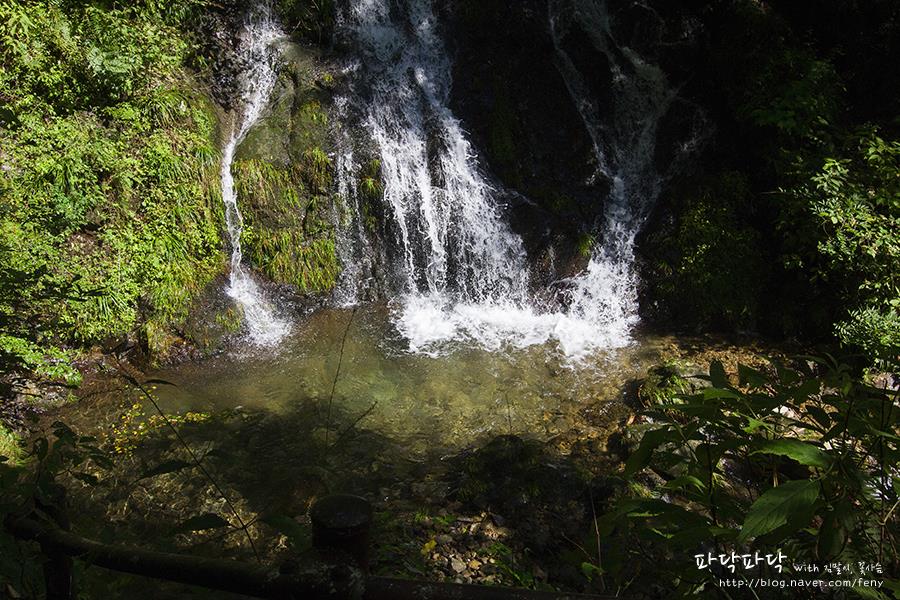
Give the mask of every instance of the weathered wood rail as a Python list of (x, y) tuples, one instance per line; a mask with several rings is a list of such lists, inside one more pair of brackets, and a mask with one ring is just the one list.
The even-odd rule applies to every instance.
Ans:
[(348, 503), (349, 496), (333, 498), (337, 510), (314, 510), (314, 543), (318, 550), (343, 552), (348, 560), (331, 562), (309, 561), (292, 565), (289, 569), (181, 554), (158, 552), (139, 548), (102, 543), (82, 537), (46, 520), (40, 521), (33, 517), (20, 518), (8, 517), (3, 525), (18, 539), (38, 542), (45, 557), (44, 568), (48, 600), (72, 600), (76, 594), (72, 579), (71, 558), (83, 560), (92, 565), (120, 572), (255, 597), (276, 600), (580, 600), (607, 600), (614, 597), (466, 584), (417, 581), (367, 575), (365, 559), (369, 520), (365, 518), (367, 505)]

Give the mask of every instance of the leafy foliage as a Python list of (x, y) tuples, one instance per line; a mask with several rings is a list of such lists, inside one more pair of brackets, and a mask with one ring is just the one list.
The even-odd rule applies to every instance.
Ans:
[(765, 254), (760, 233), (750, 225), (752, 199), (747, 181), (740, 173), (726, 172), (707, 180), (688, 192), (676, 194), (678, 205), (675, 211), (677, 216), (671, 226), (660, 228), (653, 232), (645, 243), (652, 258), (645, 275), (651, 295), (662, 305), (657, 309), (658, 314), (683, 326), (692, 324), (704, 327), (752, 327), (759, 317), (760, 293), (766, 286)]
[(651, 568), (683, 597), (717, 586), (717, 572), (698, 570), (691, 556), (698, 553), (751, 549), (782, 548), (792, 562), (882, 561), (888, 573), (898, 571), (896, 547), (900, 537), (900, 517), (895, 510), (900, 500), (895, 467), (900, 459), (900, 404), (897, 391), (866, 381), (833, 360), (801, 359), (794, 367), (773, 363), (770, 374), (740, 365), (735, 385), (716, 361), (710, 367), (707, 386), (656, 398), (658, 402), (643, 413), (652, 420), (626, 465), (625, 476), (637, 483), (648, 468), (666, 482), (648, 497), (624, 497), (601, 520), (603, 532), (623, 539), (623, 554), (610, 561), (612, 576), (626, 582), (642, 569)]
[(882, 360), (896, 360), (900, 355), (900, 246), (900, 180), (900, 142), (882, 139), (875, 128), (868, 128), (852, 137), (847, 146), (852, 150), (848, 158), (827, 158), (820, 170), (788, 193), (794, 200), (807, 208), (809, 217), (820, 233), (816, 247), (817, 254), (806, 259), (795, 255), (795, 264), (808, 266), (815, 275), (838, 289), (846, 311), (836, 330), (844, 342), (864, 349), (869, 355)]
[[(178, 321), (199, 289), (219, 271), (223, 263), (216, 186), (215, 116), (211, 105), (183, 68), (194, 47), (180, 28), (202, 2), (190, 0), (173, 5), (149, 0), (115, 7), (60, 0), (21, 2), (6, 0), (0, 3), (0, 148), (0, 192), (5, 198), (0, 213), (0, 270), (3, 274), (0, 313), (18, 312), (41, 318), (40, 335), (3, 323), (2, 350), (32, 372), (69, 378), (61, 369), (67, 355), (61, 348), (95, 343), (142, 327), (146, 343), (153, 351), (166, 347), (167, 326)], [(43, 291), (65, 286), (97, 292), (85, 297), (57, 297), (52, 308)]]
[(258, 159), (245, 159), (236, 161), (233, 167), (238, 197), (244, 205), (245, 227), (242, 242), (255, 266), (273, 280), (294, 285), (302, 291), (327, 291), (335, 285), (340, 269), (337, 259), (333, 228), (324, 213), (329, 199), (326, 195), (332, 181), (332, 167), (330, 158), (318, 147), (306, 151), (302, 163), (285, 167)]

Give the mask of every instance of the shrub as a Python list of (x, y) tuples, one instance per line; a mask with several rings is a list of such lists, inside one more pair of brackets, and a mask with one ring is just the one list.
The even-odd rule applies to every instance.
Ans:
[(739, 173), (725, 172), (702, 181), (695, 187), (677, 194), (674, 208), (675, 218), (670, 227), (653, 232), (647, 240), (644, 251), (652, 257), (645, 279), (651, 299), (662, 306), (661, 315), (682, 325), (705, 327), (752, 327), (757, 319), (761, 293), (766, 285), (767, 272), (761, 236), (748, 222), (751, 199), (747, 182)]
[[(709, 387), (668, 397), (663, 395), (643, 413), (652, 423), (625, 465), (625, 478), (637, 482), (648, 467), (665, 483), (649, 497), (622, 497), (601, 520), (601, 533), (610, 537), (609, 545), (617, 550), (606, 560), (609, 572), (621, 582), (630, 581), (639, 571), (653, 571), (657, 584), (681, 597), (708, 593), (728, 571), (698, 570), (693, 557), (698, 554), (781, 548), (790, 562), (881, 562), (887, 574), (898, 572), (896, 545), (900, 536), (900, 517), (895, 510), (900, 500), (895, 467), (900, 462), (898, 391), (875, 385), (833, 360), (802, 359), (793, 367), (774, 363), (769, 374), (740, 365), (734, 385), (718, 361), (709, 367)], [(767, 576), (763, 571), (749, 576)]]

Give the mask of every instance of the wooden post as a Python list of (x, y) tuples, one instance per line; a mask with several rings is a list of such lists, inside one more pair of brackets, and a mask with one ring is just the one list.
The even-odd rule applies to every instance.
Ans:
[(369, 554), (369, 536), (372, 519), (372, 508), (367, 500), (359, 496), (344, 494), (325, 496), (316, 502), (310, 510), (310, 517), (313, 528), (313, 545), (318, 551), (342, 553), (352, 558), (362, 570), (367, 571)]
[[(40, 542), (41, 550), (44, 557), (43, 568), (46, 596), (47, 600), (74, 600), (76, 596), (74, 584), (74, 570), (73, 559), (54, 545)], [(68, 515), (65, 488), (57, 484), (51, 484), (49, 491), (50, 503), (38, 502), (38, 507), (55, 522), (62, 531), (70, 531), (70, 523)]]

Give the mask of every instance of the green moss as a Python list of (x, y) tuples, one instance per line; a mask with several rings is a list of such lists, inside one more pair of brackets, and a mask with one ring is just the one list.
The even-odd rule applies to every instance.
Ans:
[(223, 327), (226, 332), (233, 333), (240, 331), (243, 320), (241, 315), (237, 309), (237, 307), (229, 307), (227, 310), (220, 312), (215, 315), (215, 322), (222, 327)]
[(650, 407), (663, 404), (671, 403), (677, 395), (688, 392), (690, 388), (690, 383), (684, 374), (683, 366), (675, 361), (669, 361), (651, 367), (638, 389), (638, 398), (644, 407)]
[(306, 153), (306, 159), (301, 164), (285, 167), (254, 159), (236, 161), (233, 168), (238, 197), (245, 217), (245, 227), (242, 243), (252, 264), (272, 280), (293, 285), (305, 292), (320, 292), (330, 290), (335, 285), (340, 269), (336, 252), (333, 228), (328, 218), (329, 198), (323, 194), (332, 184), (332, 162), (321, 149), (313, 148)]
[(374, 157), (363, 166), (359, 174), (358, 188), (361, 202), (362, 221), (369, 232), (374, 233), (377, 228), (379, 209), (384, 193), (384, 185), (382, 181), (381, 161)]
[(576, 245), (577, 252), (580, 257), (586, 259), (590, 258), (596, 244), (596, 240), (595, 236), (589, 233), (584, 233), (579, 238)]
[(378, 159), (372, 159), (364, 167), (360, 175), (359, 188), (365, 200), (372, 202), (378, 201), (382, 198), (384, 191), (381, 179), (381, 161)]
[(21, 441), (17, 435), (7, 429), (0, 422), (0, 457), (7, 457), (3, 464), (10, 464), (14, 465), (19, 463), (24, 457), (24, 453), (21, 447)]

